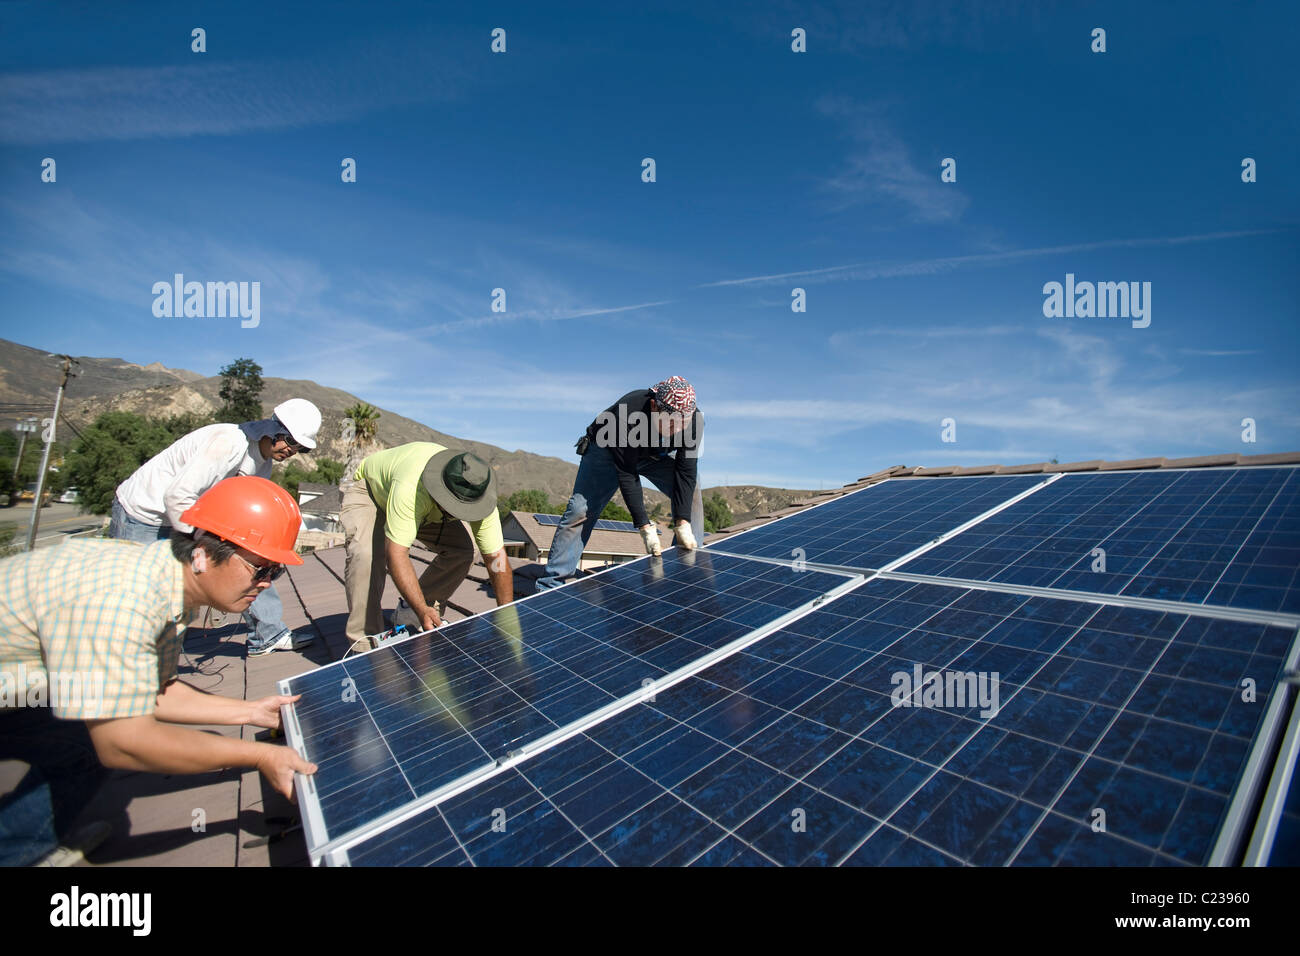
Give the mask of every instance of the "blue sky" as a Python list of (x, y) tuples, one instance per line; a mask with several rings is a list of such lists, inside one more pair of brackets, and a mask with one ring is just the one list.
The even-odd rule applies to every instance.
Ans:
[[(701, 463), (705, 483), (834, 486), (895, 463), (928, 465), (1269, 452), (1300, 449), (1297, 142), (1294, 4), (1173, 4), (759, 3), (702, 12), (692, 3), (633, 5), (368, 4), (0, 4), (0, 336), (42, 348), (211, 373), (238, 356), (254, 357), (269, 375), (334, 385), (451, 434), (566, 458), (585, 423), (624, 391), (679, 373), (695, 383), (708, 424)], [(236, 318), (155, 318), (151, 287), (178, 272), (193, 280), (261, 282), (261, 325), (244, 330)], [(1139, 329), (1123, 318), (1045, 318), (1043, 284), (1075, 280), (1151, 282), (1151, 326)], [(207, 53), (190, 52), (190, 30), (206, 29)], [(42, 158), (57, 160), (57, 183), (40, 182)], [(340, 182), (342, 158), (357, 160), (357, 183)], [(1257, 160), (1258, 182), (1241, 182), (1242, 158)], [(790, 51), (793, 28), (806, 29), (808, 53)], [(506, 29), (506, 53), (490, 52), (492, 28)], [(1106, 53), (1090, 52), (1092, 28), (1106, 29)], [(939, 181), (943, 158), (956, 159), (957, 182)], [(655, 158), (657, 182), (641, 182), (642, 158)], [(492, 289), (506, 289), (507, 312), (491, 312)], [(1256, 420), (1257, 443), (1243, 444), (1241, 420)], [(806, 290), (807, 312), (790, 311), (793, 288)], [(956, 421), (956, 442), (942, 441), (943, 419)]]

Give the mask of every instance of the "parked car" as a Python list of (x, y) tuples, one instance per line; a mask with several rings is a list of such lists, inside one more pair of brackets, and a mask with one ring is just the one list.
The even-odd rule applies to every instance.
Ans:
[(63, 491), (57, 500), (61, 503), (75, 503), (79, 501), (79, 490), (75, 487), (69, 487)]
[[(29, 502), (34, 501), (37, 487), (37, 483), (31, 481), (18, 493), (17, 500), (20, 502)], [(48, 506), (50, 502), (51, 492), (47, 489), (42, 492), (42, 507)]]

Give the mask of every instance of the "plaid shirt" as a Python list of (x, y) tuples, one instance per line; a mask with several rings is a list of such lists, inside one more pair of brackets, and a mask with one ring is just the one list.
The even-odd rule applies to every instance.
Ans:
[[(111, 719), (152, 714), (163, 686), (175, 678), (187, 617), (184, 602), (182, 565), (173, 557), (168, 540), (145, 545), (125, 541), (93, 539), (67, 542), (0, 561), (0, 708), (48, 704), (54, 716), (67, 719)], [(47, 697), (33, 697), (32, 687), (47, 684)]]

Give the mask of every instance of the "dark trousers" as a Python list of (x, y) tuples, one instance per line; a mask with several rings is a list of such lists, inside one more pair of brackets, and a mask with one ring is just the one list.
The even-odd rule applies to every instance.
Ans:
[(110, 773), (99, 761), (85, 723), (79, 720), (65, 720), (54, 717), (47, 708), (24, 707), (0, 710), (0, 759), (15, 759), (29, 763), (30, 769), (12, 792), (0, 796), (0, 866), (23, 866), (32, 864), (57, 847), (61, 836), (65, 836), (72, 822), (88, 804)]

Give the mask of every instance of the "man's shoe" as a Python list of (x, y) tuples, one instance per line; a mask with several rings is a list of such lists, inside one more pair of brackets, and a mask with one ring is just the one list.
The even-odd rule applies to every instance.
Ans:
[(112, 833), (112, 828), (106, 821), (95, 821), (76, 830), (66, 842), (57, 847), (33, 865), (39, 867), (71, 867), (83, 861), (87, 853), (91, 852), (103, 843)]
[(248, 656), (259, 656), (279, 650), (297, 650), (310, 645), (314, 642), (314, 635), (286, 630), (276, 639), (259, 647), (249, 647)]

